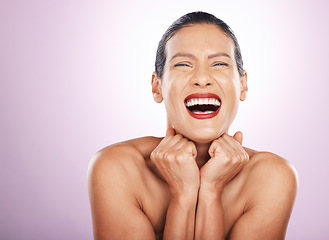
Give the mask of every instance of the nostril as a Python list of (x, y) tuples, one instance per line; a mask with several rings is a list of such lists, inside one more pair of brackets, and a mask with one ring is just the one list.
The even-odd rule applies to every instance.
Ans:
[(209, 83), (203, 84), (198, 83), (194, 83), (195, 86), (210, 86), (213, 84)]

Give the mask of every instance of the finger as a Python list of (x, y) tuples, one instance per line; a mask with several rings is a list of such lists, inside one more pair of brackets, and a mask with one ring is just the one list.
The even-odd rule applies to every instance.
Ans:
[[(245, 150), (242, 145), (243, 136), (242, 132), (238, 131), (233, 137), (236, 141), (233, 142), (237, 143), (234, 145), (238, 148), (236, 149), (240, 149), (240, 150), (243, 154), (245, 158), (245, 159), (249, 159), (249, 155)], [(241, 137), (239, 140), (240, 135)], [(235, 139), (234, 137), (235, 135)]]
[[(219, 154), (224, 155), (225, 155), (229, 154), (224, 143), (224, 141), (222, 137), (219, 138), (215, 140), (214, 140), (209, 148), (208, 152), (211, 158), (218, 157)], [(217, 156), (215, 155), (218, 154)]]
[(166, 145), (167, 143), (171, 141), (171, 140), (175, 135), (175, 130), (173, 128), (169, 127), (167, 128), (169, 129), (167, 129), (165, 137), (162, 139), (157, 148), (159, 148)]
[(196, 158), (197, 154), (197, 150), (195, 144), (191, 141), (187, 141), (181, 148), (180, 150), (183, 152), (190, 153), (194, 159)]
[(182, 138), (183, 140), (183, 136), (179, 134), (172, 136), (166, 136), (160, 143), (156, 148), (157, 155), (161, 158), (162, 158), (166, 155), (168, 151), (170, 151), (172, 147), (176, 145)]
[[(188, 141), (188, 139), (187, 139), (183, 137), (176, 142), (173, 144), (171, 144), (170, 152), (171, 151), (179, 151)], [(176, 134), (175, 138), (177, 136)], [(176, 138), (178, 139), (178, 137)]]
[(236, 139), (232, 137), (228, 136), (230, 135), (226, 135), (222, 137), (226, 142), (227, 143), (227, 147), (231, 149), (230, 151), (232, 154), (234, 153), (238, 155), (240, 159), (240, 160), (249, 159), (249, 156), (244, 149), (240, 143), (241, 142), (236, 141)]
[(214, 153), (216, 148), (216, 143), (217, 145), (216, 141), (218, 140), (214, 140), (211, 144), (208, 150), (208, 153), (212, 159), (214, 157)]
[(167, 157), (174, 155), (177, 157), (178, 155), (180, 158), (185, 157), (191, 157), (195, 158), (196, 154), (196, 148), (193, 142), (189, 141), (185, 138), (182, 139), (174, 145), (172, 147), (167, 153), (166, 156)]
[(174, 136), (175, 134), (175, 130), (173, 128), (169, 127), (168, 128), (166, 132), (166, 137), (169, 136)]
[(243, 136), (243, 135), (241, 131), (239, 131), (235, 133), (233, 137), (236, 141), (238, 141), (242, 146)]
[(219, 149), (219, 140), (217, 139), (213, 141), (210, 146), (208, 152), (211, 158), (215, 157), (215, 153), (217, 149), (218, 147)]
[(225, 133), (222, 137), (222, 144), (224, 149), (228, 152), (230, 157), (237, 158), (239, 161), (241, 158), (239, 152), (240, 152), (240, 148), (239, 150), (238, 147), (239, 143), (234, 140), (233, 139), (233, 138), (226, 134)]

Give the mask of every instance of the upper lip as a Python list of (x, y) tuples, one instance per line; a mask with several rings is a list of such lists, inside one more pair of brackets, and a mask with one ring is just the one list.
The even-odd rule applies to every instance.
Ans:
[(194, 93), (189, 95), (185, 98), (184, 102), (185, 102), (189, 99), (196, 98), (215, 98), (219, 100), (220, 101), (221, 101), (220, 97), (217, 95), (213, 93)]

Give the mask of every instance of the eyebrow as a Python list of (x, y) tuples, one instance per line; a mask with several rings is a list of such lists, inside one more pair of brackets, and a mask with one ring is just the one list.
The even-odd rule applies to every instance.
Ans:
[[(177, 53), (171, 58), (170, 62), (171, 61), (175, 58), (178, 57), (186, 57), (195, 59), (196, 57), (195, 55), (188, 53)], [(219, 52), (219, 53), (212, 54), (208, 56), (208, 59), (219, 57), (224, 57), (231, 58), (229, 54), (223, 52)]]
[(170, 61), (177, 57), (183, 57), (194, 58), (194, 59), (197, 57), (192, 54), (186, 53), (176, 53), (171, 59)]
[(224, 57), (231, 58), (229, 54), (222, 52), (218, 53), (212, 54), (208, 56), (208, 59), (213, 58), (220, 57)]

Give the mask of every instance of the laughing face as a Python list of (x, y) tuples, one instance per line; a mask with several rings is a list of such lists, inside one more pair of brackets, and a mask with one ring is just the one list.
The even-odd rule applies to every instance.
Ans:
[(232, 39), (225, 34), (218, 26), (207, 24), (195, 24), (190, 26), (184, 27), (176, 32), (173, 37), (168, 40), (166, 47), (166, 59), (162, 79), (158, 78), (154, 72), (153, 76), (152, 85), (153, 95), (156, 102), (164, 102), (167, 111), (168, 125), (173, 127), (177, 133), (181, 134), (194, 142), (205, 143), (210, 142), (219, 137), (228, 130), (236, 115), (238, 108), (239, 100), (243, 101), (246, 97), (247, 85), (246, 73), (241, 77), (239, 74), (234, 56), (235, 47)]

